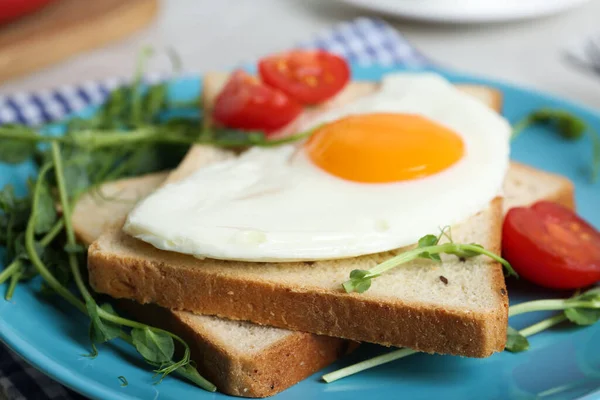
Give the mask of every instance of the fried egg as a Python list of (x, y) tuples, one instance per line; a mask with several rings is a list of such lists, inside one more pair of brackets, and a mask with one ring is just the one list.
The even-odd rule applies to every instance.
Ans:
[(500, 192), (509, 161), (509, 138), (511, 129), (506, 120), (471, 96), (461, 92), (442, 77), (432, 73), (395, 73), (383, 78), (380, 90), (340, 108), (330, 111), (302, 128), (315, 130), (307, 142), (271, 148), (252, 148), (238, 157), (207, 166), (182, 181), (165, 186), (140, 203), (129, 215), (124, 228), (127, 233), (161, 249), (208, 258), (264, 262), (345, 258), (385, 251), (416, 243), (423, 234), (438, 232), (441, 227), (458, 223), (482, 210)]

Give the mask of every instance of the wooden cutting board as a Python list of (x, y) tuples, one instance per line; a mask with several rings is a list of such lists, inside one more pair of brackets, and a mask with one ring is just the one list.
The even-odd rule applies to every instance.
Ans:
[(57, 0), (41, 10), (7, 25), (0, 25), (0, 82), (21, 75), (27, 74), (63, 60), (78, 53), (98, 47), (125, 37), (147, 25), (155, 17), (158, 7), (158, 0)]

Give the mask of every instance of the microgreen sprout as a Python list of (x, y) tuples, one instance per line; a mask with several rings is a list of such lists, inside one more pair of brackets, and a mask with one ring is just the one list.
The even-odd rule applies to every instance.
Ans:
[[(411, 249), (387, 260), (368, 270), (353, 270), (350, 274), (350, 279), (342, 284), (343, 289), (348, 293), (356, 292), (361, 294), (370, 288), (373, 279), (391, 269), (419, 258), (424, 258), (439, 262), (441, 261), (440, 254), (445, 254), (454, 255), (462, 259), (466, 259), (480, 255), (484, 255), (502, 264), (510, 275), (517, 276), (510, 264), (503, 258), (485, 249), (481, 245), (475, 244), (462, 244), (454, 243), (449, 234), (445, 233), (447, 229), (443, 229), (439, 235), (428, 234), (420, 238), (416, 248)], [(440, 244), (440, 240), (444, 236), (448, 237), (449, 242)]]
[[(540, 311), (561, 311), (561, 313), (550, 317), (520, 330), (507, 326), (507, 338), (505, 350), (516, 353), (528, 350), (530, 346), (527, 338), (564, 322), (568, 321), (581, 326), (595, 324), (600, 318), (600, 288), (593, 288), (581, 294), (577, 293), (572, 298), (564, 299), (534, 300), (509, 307), (509, 317), (524, 313)], [(329, 383), (375, 367), (419, 352), (408, 348), (402, 348), (397, 350), (360, 362), (322, 376), (323, 381)]]
[(542, 108), (532, 112), (517, 122), (513, 127), (511, 140), (516, 138), (526, 129), (535, 125), (547, 126), (553, 129), (563, 138), (567, 140), (578, 140), (584, 137), (587, 131), (591, 139), (592, 145), (591, 178), (594, 183), (600, 174), (600, 135), (581, 118), (566, 110), (549, 108)]
[[(109, 303), (99, 304), (84, 282), (80, 267), (85, 261), (85, 248), (77, 242), (71, 221), (71, 210), (77, 199), (85, 192), (95, 193), (101, 198), (100, 184), (107, 181), (176, 167), (191, 144), (205, 144), (229, 148), (242, 148), (252, 146), (272, 147), (303, 140), (310, 136), (315, 129), (278, 139), (268, 141), (264, 132), (256, 131), (251, 132), (222, 128), (208, 130), (207, 119), (199, 118), (200, 98), (175, 104), (168, 97), (168, 81), (146, 86), (142, 75), (153, 50), (145, 47), (138, 58), (135, 76), (130, 84), (121, 86), (111, 92), (106, 100), (90, 118), (73, 118), (65, 123), (66, 133), (61, 136), (44, 135), (44, 127), (37, 128), (21, 125), (0, 125), (0, 161), (13, 164), (32, 159), (39, 165), (38, 179), (29, 181), (29, 194), (21, 198), (16, 196), (12, 187), (8, 185), (0, 190), (0, 245), (6, 248), (6, 268), (0, 272), (0, 284), (7, 283), (5, 298), (11, 299), (19, 283), (39, 275), (43, 278), (42, 293), (50, 295), (58, 294), (90, 318), (89, 332), (92, 358), (98, 354), (98, 345), (118, 338), (131, 344), (154, 369), (159, 382), (169, 374), (175, 373), (210, 391), (215, 391), (215, 386), (199, 375), (191, 363), (189, 346), (179, 337), (167, 331), (121, 317)], [(175, 359), (175, 342), (184, 350), (179, 358)], [(176, 70), (180, 68), (175, 53), (169, 53)], [(58, 201), (61, 217), (54, 208)], [(70, 284), (75, 284), (77, 294), (70, 289)]]
[[(0, 125), (0, 162), (18, 163), (31, 158), (39, 165), (37, 179), (28, 181), (29, 193), (23, 197), (18, 197), (10, 184), (0, 190), (0, 245), (6, 248), (5, 259), (7, 267), (0, 271), (0, 284), (7, 283), (6, 298), (11, 299), (19, 283), (39, 275), (43, 279), (41, 292), (46, 295), (58, 295), (90, 318), (89, 332), (91, 345), (90, 358), (98, 354), (98, 345), (118, 338), (132, 345), (154, 370), (159, 382), (169, 374), (174, 373), (209, 391), (216, 390), (215, 386), (200, 375), (192, 365), (190, 349), (185, 341), (173, 333), (120, 316), (110, 303), (99, 304), (86, 285), (81, 269), (85, 259), (85, 248), (77, 242), (71, 220), (71, 209), (80, 195), (97, 187), (104, 181), (169, 168), (176, 165), (200, 131), (201, 121), (197, 118), (164, 118), (162, 114), (175, 113), (179, 110), (167, 100), (167, 82), (145, 87), (142, 81), (143, 66), (150, 52), (145, 50), (141, 57), (134, 82), (114, 90), (90, 119), (74, 118), (66, 123), (65, 136), (46, 136), (39, 133), (40, 129), (17, 125)], [(239, 134), (228, 143), (250, 143)], [(175, 356), (175, 342), (183, 350), (180, 356)], [(123, 385), (128, 384), (123, 376), (119, 378)], [(55, 204), (59, 204), (60, 215), (56, 210)], [(165, 145), (180, 146), (165, 149)], [(260, 141), (256, 134), (252, 140)]]

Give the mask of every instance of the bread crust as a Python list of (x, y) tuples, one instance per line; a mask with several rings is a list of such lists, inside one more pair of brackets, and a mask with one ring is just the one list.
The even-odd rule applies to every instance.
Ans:
[[(346, 353), (358, 347), (358, 343), (337, 338), (327, 337), (301, 332), (291, 332), (267, 347), (250, 355), (242, 352), (236, 352), (222, 345), (216, 333), (207, 329), (202, 323), (194, 322), (190, 313), (170, 310), (154, 305), (141, 305), (129, 300), (120, 300), (118, 305), (119, 310), (123, 310), (148, 324), (172, 331), (183, 338), (190, 346), (192, 359), (196, 364), (200, 373), (216, 385), (219, 391), (230, 395), (248, 397), (265, 397), (274, 395), (304, 379), (333, 362)], [(79, 240), (87, 244), (92, 243), (106, 227), (114, 225), (116, 220), (122, 220), (130, 208), (134, 206), (135, 201), (105, 201), (90, 194), (79, 199), (72, 216), (74, 229)], [(162, 183), (166, 177), (167, 173), (156, 173), (107, 183), (101, 187), (101, 192), (112, 198), (114, 193), (120, 200), (132, 200), (144, 197)], [(207, 163), (227, 156), (227, 152), (208, 151), (205, 147), (197, 146), (183, 164), (176, 170), (181, 177)], [(235, 331), (230, 325), (229, 329)]]
[[(248, 397), (263, 397), (273, 395), (307, 377), (317, 370), (329, 364), (348, 349), (356, 347), (357, 343), (334, 338), (299, 332), (294, 332), (254, 357), (247, 357), (232, 352), (211, 338), (212, 335), (189, 321), (191, 314), (184, 312), (172, 311), (153, 306), (142, 306), (129, 301), (123, 301), (131, 306), (135, 315), (141, 318), (146, 314), (148, 322), (172, 329), (185, 338), (192, 348), (192, 356), (198, 365), (200, 372), (215, 383), (222, 392), (233, 395)], [(502, 306), (497, 308), (488, 316), (468, 322), (468, 327), (461, 332), (471, 330), (475, 341), (488, 343), (486, 348), (500, 350), (503, 346), (506, 333), (506, 323), (508, 308), (508, 299), (501, 269), (497, 264), (493, 271), (492, 285)], [(435, 328), (441, 323), (450, 330), (455, 325), (463, 323), (468, 316), (458, 316), (456, 320), (451, 320), (453, 316), (443, 310), (437, 310), (434, 314)], [(196, 156), (194, 148), (178, 170), (187, 171), (181, 176), (171, 175), (169, 181), (176, 180), (196, 168), (191, 165), (204, 157)], [(491, 107), (500, 111), (502, 106), (502, 95), (499, 91), (475, 85), (460, 85), (481, 88), (487, 91)], [(550, 200), (573, 207), (572, 183), (570, 193), (567, 187)], [(207, 75), (204, 88), (205, 104), (209, 108), (211, 99), (220, 87), (210, 86), (213, 81)], [(358, 311), (368, 317), (371, 312), (378, 312), (381, 306), (374, 303)], [(421, 309), (406, 309), (408, 316), (418, 320), (421, 316)], [(498, 245), (495, 251), (499, 252), (500, 230), (496, 226), (494, 242)], [(485, 338), (476, 335), (484, 331), (493, 333)], [(305, 297), (304, 304), (310, 306), (311, 298)], [(387, 321), (372, 321), (369, 326)], [(436, 341), (443, 342), (443, 335)], [(457, 348), (457, 355), (464, 349)], [(222, 74), (221, 79), (226, 79), (226, 75)], [(263, 305), (262, 299), (257, 306)], [(502, 221), (495, 216), (494, 220)], [(446, 340), (451, 341), (447, 335)]]
[[(91, 285), (97, 291), (118, 298), (130, 298), (142, 303), (155, 303), (168, 308), (249, 321), (256, 323), (312, 333), (380, 344), (388, 346), (409, 347), (419, 351), (477, 357), (485, 357), (503, 349), (506, 337), (507, 315), (507, 297), (502, 270), (498, 263), (489, 262), (495, 308), (481, 311), (452, 307), (443, 307), (400, 300), (377, 300), (357, 293), (347, 294), (340, 290), (320, 290), (250, 278), (235, 273), (236, 269), (212, 260), (201, 261), (189, 256), (160, 250), (126, 235), (117, 229), (106, 234), (89, 248), (88, 263)], [(490, 250), (499, 252), (502, 215), (501, 199), (497, 198), (488, 209), (492, 233)], [(119, 243), (121, 250), (112, 252), (109, 243)]]
[(300, 332), (292, 332), (259, 352), (249, 354), (237, 352), (224, 346), (199, 324), (192, 321), (193, 315), (189, 313), (168, 310), (154, 305), (142, 305), (129, 300), (119, 300), (118, 307), (140, 320), (177, 333), (190, 347), (192, 358), (201, 374), (217, 386), (219, 391), (234, 396), (260, 398), (274, 395), (308, 377), (337, 359), (358, 347), (358, 343), (329, 337)]

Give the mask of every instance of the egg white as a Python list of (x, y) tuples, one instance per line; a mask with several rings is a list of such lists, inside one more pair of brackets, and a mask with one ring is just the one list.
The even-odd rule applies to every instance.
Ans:
[(129, 215), (124, 228), (126, 232), (161, 249), (210, 258), (251, 261), (278, 261), (336, 259), (386, 251), (414, 243), (425, 234), (438, 232), (440, 227), (461, 222), (481, 210), (500, 192), (509, 161), (510, 126), (505, 119), (469, 95), (461, 92), (440, 76), (428, 73), (416, 74), (390, 74), (383, 79), (381, 90), (322, 116), (305, 128), (351, 115), (379, 112), (412, 113), (424, 116), (455, 131), (464, 141), (466, 152), (461, 160), (444, 171), (422, 179), (384, 184), (363, 184), (340, 179), (313, 165), (300, 145), (289, 145), (272, 148), (253, 148), (239, 157), (202, 168), (185, 180), (165, 186), (140, 203)]

